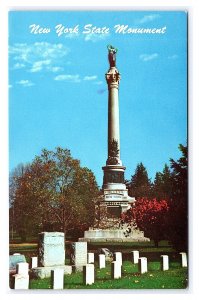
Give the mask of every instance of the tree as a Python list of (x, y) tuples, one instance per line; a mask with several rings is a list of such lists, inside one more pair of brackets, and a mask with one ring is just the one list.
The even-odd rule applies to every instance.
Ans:
[(154, 240), (155, 245), (158, 246), (158, 242), (166, 237), (167, 229), (167, 221), (169, 208), (167, 200), (157, 200), (156, 198), (152, 199), (142, 198), (138, 198), (135, 204), (135, 206), (130, 209), (122, 215), (123, 222), (131, 224), (134, 222), (138, 227), (139, 229), (144, 231), (146, 236)]
[(146, 169), (142, 163), (139, 163), (136, 168), (135, 173), (131, 178), (131, 180), (127, 185), (127, 186), (129, 190), (129, 194), (130, 196), (139, 197), (149, 197), (151, 193), (151, 182), (149, 178), (148, 179), (148, 174)]
[(152, 192), (153, 197), (157, 198), (158, 199), (169, 199), (171, 198), (172, 188), (172, 182), (173, 178), (170, 169), (166, 163), (164, 167), (162, 174), (161, 172), (157, 172), (155, 176)]
[(173, 244), (178, 250), (183, 251), (187, 251), (188, 245), (188, 151), (187, 147), (180, 144), (179, 149), (183, 155), (176, 161), (170, 158), (170, 162), (172, 171), (173, 182), (172, 180), (172, 195), (170, 203), (171, 210), (170, 211), (170, 238)]
[(9, 177), (9, 224), (11, 236), (12, 240), (13, 239), (15, 228), (15, 209), (14, 202), (17, 189), (18, 185), (17, 184), (17, 179), (23, 175), (27, 169), (29, 165), (19, 164), (11, 173)]
[(81, 167), (79, 161), (72, 158), (69, 150), (58, 147), (55, 151), (42, 150), (41, 155), (36, 157), (25, 173), (17, 178), (17, 186), (14, 201), (17, 229), (20, 235), (25, 238), (27, 235), (37, 233), (41, 230), (51, 231), (56, 230), (66, 232), (70, 230), (76, 231), (83, 230), (92, 224), (94, 217), (94, 202), (98, 192), (98, 187), (94, 175), (89, 169)]

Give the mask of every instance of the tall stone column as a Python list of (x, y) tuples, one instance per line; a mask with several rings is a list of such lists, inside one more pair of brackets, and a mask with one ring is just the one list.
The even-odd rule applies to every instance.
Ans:
[(109, 52), (108, 56), (110, 67), (108, 71), (105, 75), (108, 87), (108, 156), (105, 167), (103, 167), (104, 172), (103, 189), (116, 189), (123, 190), (127, 188), (124, 184), (124, 173), (125, 167), (122, 166), (122, 162), (120, 158), (120, 141), (119, 118), (119, 99), (118, 94), (120, 78), (120, 74), (116, 66), (116, 55), (117, 49), (111, 46), (108, 47)]
[(120, 142), (119, 121), (119, 104), (118, 93), (120, 77), (120, 74), (116, 67), (111, 67), (107, 73), (106, 74), (106, 78), (108, 86), (108, 94), (109, 92), (108, 101), (108, 157), (111, 157), (111, 144), (113, 141), (117, 142), (118, 150), (117, 157), (119, 161), (120, 157)]

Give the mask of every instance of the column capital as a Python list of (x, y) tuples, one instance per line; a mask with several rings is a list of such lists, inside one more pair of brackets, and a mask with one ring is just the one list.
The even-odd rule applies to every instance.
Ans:
[(120, 74), (116, 67), (111, 67), (105, 75), (107, 83), (109, 87), (110, 88), (114, 88), (112, 87), (118, 88), (119, 83), (121, 78)]

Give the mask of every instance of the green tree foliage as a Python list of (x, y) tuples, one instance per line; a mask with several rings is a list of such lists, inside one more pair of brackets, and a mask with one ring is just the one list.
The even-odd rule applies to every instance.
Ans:
[(152, 190), (153, 197), (155, 197), (158, 199), (169, 199), (171, 198), (172, 190), (172, 185), (173, 177), (171, 173), (171, 171), (167, 164), (165, 164), (162, 174), (161, 172), (157, 172), (155, 176), (155, 177)]
[[(138, 164), (135, 173), (127, 184), (130, 196), (135, 196), (137, 200), (135, 207), (137, 211), (136, 221), (138, 226), (145, 231), (147, 235), (155, 240), (162, 237), (169, 239), (177, 250), (183, 251), (187, 251), (188, 245), (188, 152), (187, 147), (180, 144), (179, 149), (181, 152), (181, 156), (178, 160), (170, 159), (170, 166), (166, 165), (166, 163), (162, 172), (157, 172), (152, 187), (146, 170), (143, 164)], [(164, 205), (166, 203), (161, 201), (166, 201), (167, 205), (167, 209)], [(130, 216), (133, 216), (132, 210)], [(162, 204), (162, 208), (158, 206)], [(125, 221), (127, 219), (125, 215)]]
[(94, 219), (94, 202), (98, 192), (98, 187), (94, 175), (89, 169), (81, 167), (79, 161), (72, 158), (69, 150), (58, 147), (55, 151), (42, 150), (41, 155), (36, 157), (21, 176), (16, 176), (14, 181), (15, 183), (15, 191), (12, 203), (12, 207), (15, 213), (15, 228), (23, 239), (28, 235), (37, 233), (42, 230), (50, 231), (53, 230), (67, 232), (72, 230), (74, 234), (82, 232), (92, 224)]
[(135, 173), (131, 178), (131, 180), (132, 181), (128, 182), (127, 186), (129, 190), (129, 195), (137, 198), (138, 197), (149, 197), (151, 194), (151, 182), (149, 178), (148, 179), (148, 174), (146, 169), (144, 165), (141, 163), (139, 163), (136, 168)]
[(181, 251), (185, 250), (186, 251), (188, 247), (188, 151), (187, 147), (180, 144), (178, 149), (181, 151), (182, 155), (177, 161), (170, 159), (173, 180), (172, 183), (172, 195), (170, 203), (170, 238), (177, 249), (181, 250)]

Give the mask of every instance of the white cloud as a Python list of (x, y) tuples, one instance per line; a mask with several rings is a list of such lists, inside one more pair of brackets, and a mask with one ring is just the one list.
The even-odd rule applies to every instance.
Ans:
[(83, 79), (83, 80), (88, 81), (96, 80), (97, 78), (97, 76), (95, 75), (91, 76), (85, 76)]
[(25, 64), (21, 63), (18, 63), (14, 64), (13, 68), (14, 70), (21, 69), (25, 67)]
[(59, 75), (54, 78), (54, 80), (59, 81), (64, 81), (73, 82), (77, 83), (81, 81), (80, 78), (79, 74), (74, 75), (68, 74), (61, 74), (63, 75)]
[(34, 83), (29, 80), (19, 80), (21, 81), (17, 81), (16, 83), (25, 87), (29, 87), (34, 85)]
[(146, 15), (140, 19), (136, 21), (138, 22), (135, 23), (142, 24), (153, 21), (161, 17), (160, 16), (159, 14), (152, 14), (150, 15)]
[(69, 48), (60, 43), (56, 44), (49, 43), (45, 42), (37, 42), (33, 44), (20, 43), (16, 43), (12, 46), (10, 46), (9, 51), (10, 56), (16, 61), (15, 67), (24, 65), (25, 68), (31, 72), (38, 72), (42, 70), (48, 70), (54, 72), (56, 70), (52, 68), (56, 66), (59, 67), (59, 64), (63, 64), (63, 57), (67, 56), (70, 50)]
[(47, 68), (50, 72), (51, 71), (55, 73), (61, 71), (63, 71), (63, 68), (61, 67), (52, 66), (48, 66)]
[(175, 54), (167, 57), (169, 58), (167, 59), (171, 59), (171, 60), (179, 58), (177, 57), (179, 56)]
[(106, 38), (110, 36), (110, 35), (109, 33), (105, 34), (96, 34), (93, 33), (89, 34), (85, 34), (85, 41), (90, 41), (95, 42), (106, 39)]
[(38, 61), (34, 62), (31, 69), (30, 68), (30, 72), (37, 72), (41, 71), (44, 67), (51, 64), (51, 60), (49, 58), (48, 60)]
[(141, 60), (145, 62), (148, 61), (156, 59), (158, 56), (158, 54), (156, 53), (152, 53), (154, 54), (141, 54), (139, 57)]

